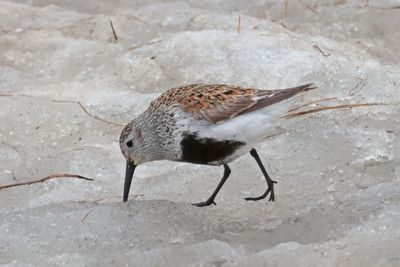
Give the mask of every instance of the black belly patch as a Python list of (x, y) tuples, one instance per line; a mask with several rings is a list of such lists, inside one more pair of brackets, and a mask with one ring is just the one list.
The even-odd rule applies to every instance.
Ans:
[(185, 133), (181, 142), (182, 156), (182, 161), (187, 162), (201, 164), (208, 164), (212, 162), (216, 162), (224, 160), (227, 157), (231, 155), (238, 149), (247, 143), (239, 141), (231, 140), (218, 140), (211, 138), (200, 138), (195, 134), (191, 134)]

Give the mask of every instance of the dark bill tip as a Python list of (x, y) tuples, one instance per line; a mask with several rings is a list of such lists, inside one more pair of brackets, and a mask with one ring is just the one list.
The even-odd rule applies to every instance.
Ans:
[(127, 160), (126, 166), (126, 170), (124, 186), (123, 201), (125, 202), (128, 200), (129, 192), (134, 171), (136, 167), (132, 162), (128, 162)]

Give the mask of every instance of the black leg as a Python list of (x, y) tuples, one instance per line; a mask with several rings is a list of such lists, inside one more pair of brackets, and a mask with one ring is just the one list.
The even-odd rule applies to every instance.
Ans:
[(274, 183), (278, 183), (277, 182), (272, 180), (267, 173), (258, 155), (257, 151), (253, 148), (250, 152), (250, 154), (254, 157), (258, 164), (267, 182), (268, 186), (268, 187), (264, 194), (258, 197), (248, 197), (244, 199), (250, 201), (255, 201), (260, 200), (266, 198), (269, 193), (270, 193), (270, 196), (269, 201), (273, 201), (275, 200), (274, 187)]
[(224, 169), (224, 173), (222, 178), (217, 187), (210, 197), (206, 200), (208, 201), (197, 203), (193, 203), (193, 205), (200, 207), (208, 206), (212, 204), (216, 205), (216, 203), (214, 201), (215, 198), (225, 182), (229, 176), (231, 172), (231, 171), (227, 163), (225, 162), (223, 163)]

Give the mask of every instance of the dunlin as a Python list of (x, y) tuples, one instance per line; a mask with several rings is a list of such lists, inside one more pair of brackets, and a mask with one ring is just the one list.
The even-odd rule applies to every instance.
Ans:
[(258, 197), (249, 197), (244, 199), (253, 201), (266, 198), (270, 194), (269, 201), (274, 201), (274, 182), (268, 175), (254, 147), (258, 143), (262, 142), (268, 132), (274, 128), (281, 117), (285, 114), (295, 98), (291, 98), (298, 94), (316, 88), (309, 84), (283, 90), (262, 90), (225, 85), (206, 85), (197, 84), (170, 89), (153, 101), (145, 111), (125, 126), (120, 137), (120, 148), (126, 160), (126, 174), (125, 179), (123, 201), (127, 201), (132, 178), (136, 166), (150, 161), (165, 160), (220, 166), (224, 166), (224, 174), (216, 189), (206, 201), (193, 204), (200, 207), (215, 204), (214, 200), (223, 185), (231, 173), (228, 163), (247, 152), (256, 160), (267, 182), (268, 187), (264, 194)]

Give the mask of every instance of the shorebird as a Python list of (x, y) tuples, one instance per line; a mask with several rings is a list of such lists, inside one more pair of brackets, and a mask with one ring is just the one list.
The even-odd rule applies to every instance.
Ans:
[(123, 202), (127, 201), (132, 179), (136, 166), (147, 162), (159, 160), (166, 160), (218, 166), (222, 165), (224, 169), (223, 177), (214, 191), (206, 201), (192, 204), (200, 207), (215, 204), (214, 199), (231, 173), (228, 163), (242, 155), (249, 152), (256, 161), (264, 176), (268, 187), (262, 196), (245, 198), (246, 200), (253, 201), (264, 199), (270, 194), (269, 201), (275, 201), (274, 182), (266, 171), (254, 146), (263, 141), (267, 133), (274, 128), (293, 102), (295, 95), (314, 89), (313, 84), (307, 84), (292, 88), (277, 90), (263, 90), (226, 85), (209, 85), (195, 84), (170, 89), (151, 102), (150, 106), (142, 113), (125, 126), (120, 136), (120, 149), (126, 160), (126, 169), (123, 198)]

